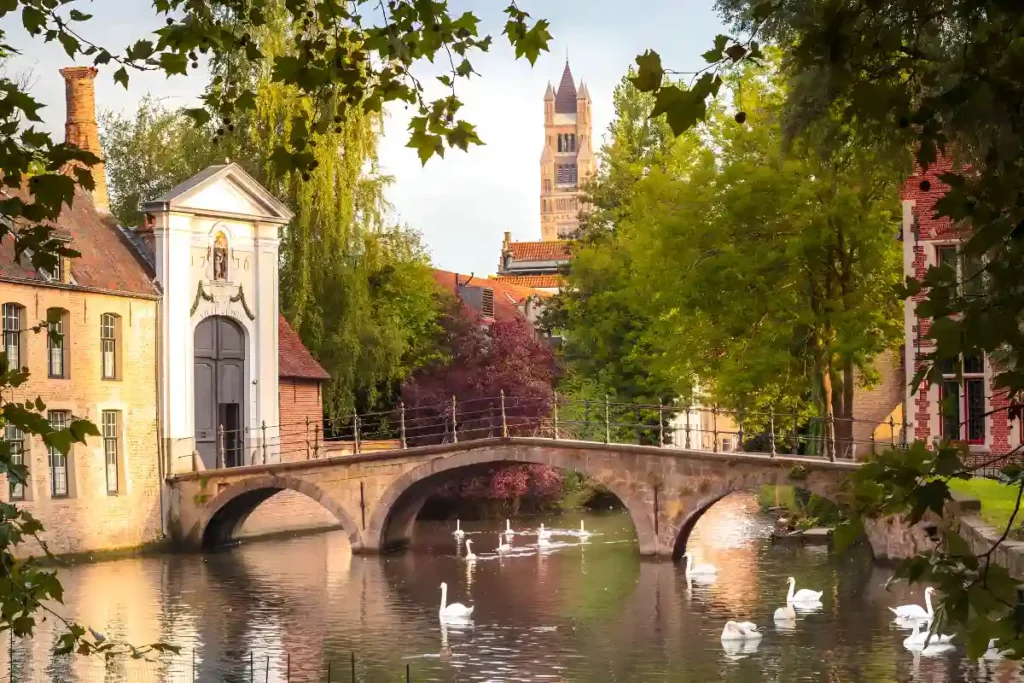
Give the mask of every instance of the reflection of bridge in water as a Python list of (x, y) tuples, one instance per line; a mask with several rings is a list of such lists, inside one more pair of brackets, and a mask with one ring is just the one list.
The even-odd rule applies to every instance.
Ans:
[(713, 503), (732, 492), (788, 483), (827, 497), (835, 496), (845, 476), (859, 466), (854, 462), (763, 453), (702, 451), (669, 447), (575, 441), (533, 437), (503, 437), (298, 461), (180, 474), (169, 479), (170, 529), (178, 545), (188, 548), (211, 547), (227, 543), (256, 507), (279, 491), (290, 490), (305, 494), (330, 511), (349, 538), (354, 552), (375, 552), (407, 545), (418, 511), (433, 492), (447, 483), (504, 463), (536, 463), (582, 473), (605, 486), (623, 502), (633, 521), (641, 555), (678, 557), (694, 524)]

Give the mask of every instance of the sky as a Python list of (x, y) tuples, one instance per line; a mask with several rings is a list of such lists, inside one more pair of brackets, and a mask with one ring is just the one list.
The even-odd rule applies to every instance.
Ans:
[[(414, 150), (405, 147), (410, 112), (401, 107), (389, 109), (379, 153), (383, 171), (395, 179), (388, 192), (395, 219), (420, 232), (436, 268), (484, 276), (496, 272), (503, 232), (510, 231), (514, 240), (540, 240), (539, 163), (543, 140), (543, 95), (548, 81), (557, 86), (567, 56), (576, 82), (585, 81), (591, 96), (595, 140), (600, 140), (613, 116), (611, 93), (636, 56), (651, 47), (659, 52), (666, 68), (690, 72), (704, 64), (699, 56), (709, 48), (715, 35), (725, 31), (713, 10), (713, 0), (648, 0), (634, 4), (615, 0), (526, 0), (517, 4), (534, 17), (548, 19), (553, 37), (550, 52), (541, 56), (534, 66), (515, 56), (502, 34), (504, 2), (449, 1), (451, 12), (474, 11), (481, 19), (481, 29), (495, 36), (492, 51), (470, 58), (479, 75), (458, 84), (457, 93), (464, 103), (461, 115), (474, 124), (486, 145), (474, 147), (467, 153), (455, 150), (422, 166)], [(8, 73), (32, 72), (32, 94), (47, 107), (41, 113), (46, 129), (61, 139), (64, 119), (64, 84), (57, 70), (71, 62), (60, 46), (29, 39), (16, 15), (9, 15), (0, 24), (8, 33), (8, 42), (23, 53), (9, 63)], [(186, 77), (165, 78), (158, 74), (133, 74), (128, 92), (112, 81), (113, 68), (104, 67), (97, 80), (97, 108), (130, 113), (147, 92), (163, 99), (167, 106), (193, 106), (207, 79), (202, 69)], [(74, 4), (94, 17), (82, 26), (83, 35), (108, 47), (122, 48), (161, 25), (148, 0), (80, 0)], [(428, 77), (442, 72), (440, 66), (426, 63), (416, 66), (416, 74)]]

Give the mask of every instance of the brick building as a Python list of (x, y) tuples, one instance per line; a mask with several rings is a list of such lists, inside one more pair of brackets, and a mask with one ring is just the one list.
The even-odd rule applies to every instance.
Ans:
[[(1004, 453), (1021, 443), (1021, 424), (1012, 424), (1007, 409), (1008, 403), (993, 386), (991, 361), (986, 356), (964, 357), (962, 379), (957, 379), (955, 365), (948, 362), (944, 368), (945, 377), (940, 384), (930, 386), (925, 383), (911, 396), (911, 387), (907, 387), (906, 400), (912, 437), (930, 442), (947, 439), (965, 442), (973, 454)], [(937, 201), (949, 189), (938, 177), (954, 168), (950, 160), (941, 160), (923, 172), (919, 171), (907, 179), (902, 189), (904, 272), (920, 280), (933, 265), (948, 264), (956, 268), (962, 279), (977, 271), (978, 263), (965, 256), (961, 247), (966, 235), (961, 226), (954, 226), (948, 218), (936, 219), (934, 208)], [(933, 344), (926, 337), (931, 320), (918, 316), (917, 305), (925, 296), (921, 293), (905, 303), (905, 363), (909, 380), (921, 366), (920, 358), (934, 349)], [(949, 410), (940, 409), (945, 403)], [(970, 281), (962, 286), (973, 286)]]
[[(322, 419), (321, 384), (328, 377), (278, 311), (278, 229), (292, 218), (290, 212), (235, 164), (213, 166), (144, 206), (146, 224), (134, 230), (118, 226), (109, 212), (103, 165), (92, 168), (96, 184), (91, 194), (80, 189), (56, 222), (54, 233), (82, 255), (62, 261), (54, 274), (37, 270), (25, 258), (15, 259), (11, 241), (0, 242), (0, 309), (4, 349), (10, 362), (29, 369), (31, 377), (14, 398), (42, 398), (52, 423), (63, 426), (73, 418), (89, 418), (103, 434), (73, 447), (66, 457), (9, 427), (3, 431), (30, 471), (26, 486), (2, 485), (6, 499), (20, 502), (44, 523), (50, 550), (59, 554), (137, 546), (158, 540), (163, 536), (161, 488), (165, 474), (219, 465), (231, 466), (304, 457), (304, 439), (288, 427)], [(66, 141), (100, 155), (93, 87), (96, 70), (89, 66), (63, 69), (67, 96)], [(295, 502), (281, 499), (266, 505), (269, 530), (305, 524), (292, 518)], [(31, 327), (49, 319), (60, 338), (31, 332)], [(260, 532), (259, 519), (246, 530)]]

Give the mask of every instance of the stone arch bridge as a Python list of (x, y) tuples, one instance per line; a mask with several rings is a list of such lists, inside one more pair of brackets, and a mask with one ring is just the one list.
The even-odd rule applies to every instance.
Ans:
[(658, 447), (518, 437), (509, 437), (281, 463), (179, 474), (168, 479), (170, 532), (177, 547), (195, 550), (226, 544), (258, 505), (282, 490), (293, 490), (311, 497), (331, 512), (349, 537), (354, 552), (373, 553), (404, 547), (409, 541), (415, 519), (430, 494), (446, 482), (481, 471), (496, 463), (537, 463), (582, 473), (606, 486), (624, 503), (634, 523), (641, 555), (677, 558), (683, 553), (689, 532), (705, 510), (727, 494), (768, 484), (792, 484), (830, 498), (837, 493), (846, 475), (858, 467), (857, 463), (816, 458), (733, 452), (726, 453)]

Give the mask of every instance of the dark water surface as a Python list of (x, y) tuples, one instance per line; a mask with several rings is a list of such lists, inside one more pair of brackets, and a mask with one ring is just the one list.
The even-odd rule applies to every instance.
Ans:
[[(404, 681), (408, 664), (412, 681), (613, 681), (618, 682), (797, 681), (1020, 681), (1013, 663), (967, 661), (961, 649), (935, 657), (915, 656), (901, 645), (907, 632), (894, 628), (887, 606), (922, 600), (922, 590), (884, 590), (890, 571), (873, 564), (864, 548), (838, 555), (820, 548), (771, 545), (768, 536), (771, 521), (759, 513), (753, 496), (734, 495), (717, 504), (699, 523), (688, 547), (720, 570), (714, 583), (687, 582), (682, 567), (639, 559), (630, 520), (623, 512), (583, 517), (594, 535), (584, 544), (575, 535), (555, 535), (553, 547), (538, 553), (535, 535), (516, 535), (513, 555), (499, 558), (493, 555), (499, 523), (464, 524), (479, 560), (465, 563), (447, 524), (420, 523), (411, 552), (382, 558), (353, 556), (341, 532), (247, 544), (214, 555), (162, 556), (81, 565), (60, 571), (67, 594), (62, 612), (116, 637), (137, 643), (161, 640), (183, 647), (183, 655), (161, 663), (104, 663), (98, 660), (54, 660), (45, 654), (54, 641), (51, 623), (43, 624), (35, 641), (15, 644), (14, 681), (286, 681), (326, 681), (329, 661), (332, 681), (350, 681), (350, 653), (356, 653), (359, 681)], [(795, 576), (798, 586), (824, 591), (822, 611), (800, 617), (795, 630), (777, 631), (771, 614), (785, 602), (787, 576)], [(719, 637), (727, 619), (751, 620), (766, 628), (765, 636), (753, 652), (726, 651)], [(472, 628), (442, 627), (437, 615), (442, 580), (449, 584), (449, 600), (476, 605)], [(540, 523), (563, 530), (578, 530), (580, 516), (515, 519), (514, 529), (534, 528)]]

